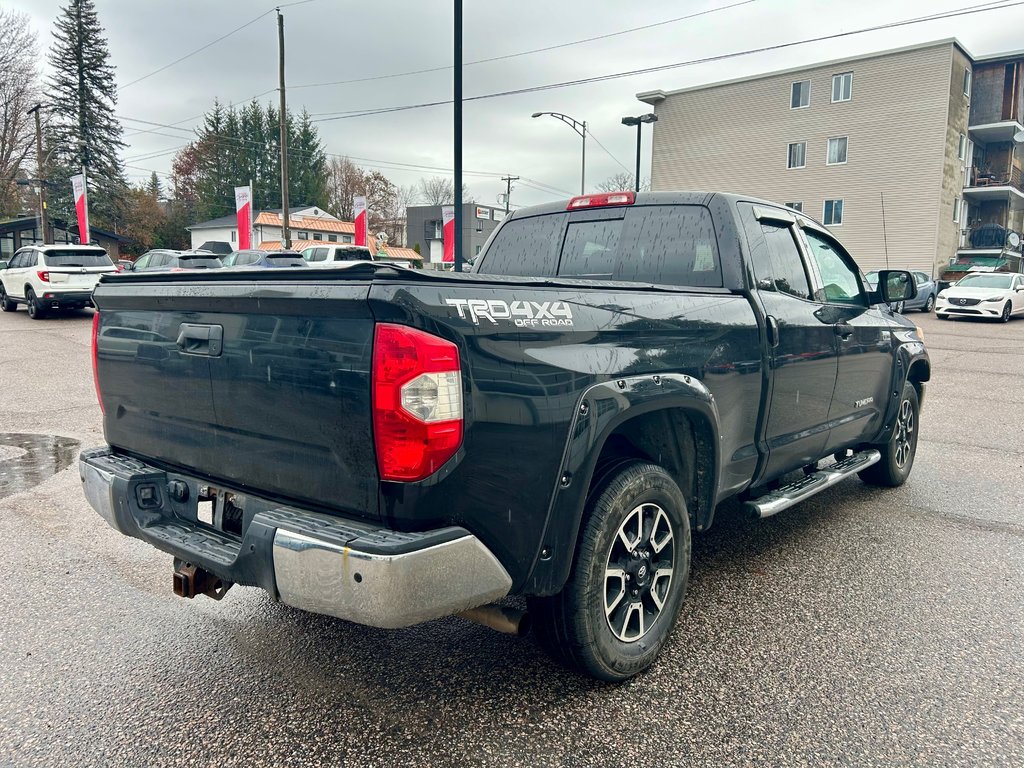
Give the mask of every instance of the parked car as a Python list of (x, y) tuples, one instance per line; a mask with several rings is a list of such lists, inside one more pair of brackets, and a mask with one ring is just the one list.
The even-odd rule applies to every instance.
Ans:
[(308, 266), (302, 254), (294, 251), (262, 251), (254, 249), (236, 251), (222, 258), (224, 268), (263, 268), (304, 267)]
[(348, 244), (334, 244), (326, 243), (322, 245), (307, 247), (302, 252), (303, 259), (312, 267), (328, 268), (342, 264), (363, 261), (373, 261), (373, 255), (368, 247)]
[(233, 248), (230, 243), (223, 241), (206, 241), (196, 249), (197, 250), (208, 252), (218, 256), (225, 256), (233, 252)]
[[(917, 286), (917, 294), (914, 299), (902, 302), (893, 307), (894, 311), (902, 312), (916, 310), (928, 313), (932, 311), (935, 305), (938, 288), (937, 283), (925, 272), (914, 270), (911, 272)], [(877, 289), (878, 270), (873, 270), (866, 273), (865, 277), (872, 290)]]
[(53, 309), (79, 309), (92, 305), (92, 292), (101, 275), (118, 272), (117, 268), (104, 250), (98, 246), (78, 245), (32, 245), (19, 249), (9, 262), (0, 260), (0, 309), (9, 312), (16, 310), (18, 304), (25, 304), (31, 318), (40, 319)]
[(165, 249), (156, 249), (148, 252), (135, 261), (130, 271), (135, 272), (149, 272), (176, 271), (198, 269), (214, 269), (221, 268), (222, 264), (219, 258), (209, 252), (200, 250), (180, 251)]
[(939, 319), (946, 320), (953, 316), (963, 316), (986, 317), (1008, 322), (1012, 316), (1024, 314), (1024, 273), (973, 273), (967, 275), (949, 288), (940, 292), (937, 297), (936, 314)]
[[(691, 534), (711, 527), (718, 503), (743, 492), (749, 513), (764, 518), (834, 486), (833, 504), (854, 487), (839, 481), (856, 475), (871, 485), (898, 487), (910, 476), (921, 428), (919, 408), (931, 367), (921, 334), (911, 321), (878, 305), (915, 297), (915, 281), (906, 270), (881, 271), (879, 292), (867, 290), (853, 258), (822, 224), (780, 205), (722, 193), (625, 193), (591, 195), (514, 211), (497, 226), (471, 275), (394, 269), (378, 262), (336, 271), (327, 287), (278, 270), (224, 274), (204, 288), (202, 304), (217, 314), (197, 313), (195, 272), (101, 280), (93, 354), (107, 446), (81, 453), (80, 472), (86, 498), (108, 525), (174, 556), (176, 594), (221, 596), (233, 583), (262, 587), (285, 604), (367, 625), (396, 629), (454, 613), (518, 632), (522, 613), (490, 603), (509, 594), (525, 595), (538, 639), (556, 658), (596, 678), (621, 681), (647, 668), (663, 648), (680, 612), (690, 570)], [(102, 333), (131, 322), (161, 336), (162, 367), (138, 363)], [(214, 508), (213, 521), (199, 518), (199, 502)], [(786, 476), (803, 468), (809, 475), (787, 484)]]

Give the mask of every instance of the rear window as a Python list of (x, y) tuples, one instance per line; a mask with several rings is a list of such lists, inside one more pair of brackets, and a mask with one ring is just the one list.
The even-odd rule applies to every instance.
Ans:
[(181, 268), (188, 269), (196, 269), (219, 268), (223, 265), (219, 259), (206, 256), (190, 256), (184, 255), (179, 257), (179, 264)]
[(481, 264), (480, 273), (534, 276), (559, 276), (703, 287), (721, 287), (723, 283), (716, 238), (710, 213), (704, 206), (677, 205), (673, 206), (645, 206), (626, 209), (608, 209), (608, 218), (596, 218), (592, 215), (574, 222), (567, 213), (509, 221), (495, 236)]
[(52, 250), (44, 254), (44, 265), (54, 267), (107, 267), (114, 266), (108, 255), (102, 250), (91, 251), (71, 250)]
[(271, 264), (277, 266), (306, 266), (306, 262), (301, 257), (295, 256), (268, 256), (267, 261)]

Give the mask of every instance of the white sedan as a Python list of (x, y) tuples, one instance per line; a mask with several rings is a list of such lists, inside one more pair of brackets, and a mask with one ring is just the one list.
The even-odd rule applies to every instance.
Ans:
[(944, 320), (952, 316), (969, 316), (995, 318), (1007, 323), (1012, 316), (1024, 314), (1024, 274), (1016, 273), (975, 273), (967, 276), (938, 294), (935, 309), (937, 317)]

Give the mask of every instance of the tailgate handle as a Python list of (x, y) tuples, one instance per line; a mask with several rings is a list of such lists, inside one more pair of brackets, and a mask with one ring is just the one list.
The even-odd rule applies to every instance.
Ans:
[(213, 356), (221, 356), (223, 344), (223, 327), (219, 325), (181, 323), (176, 345), (186, 354)]

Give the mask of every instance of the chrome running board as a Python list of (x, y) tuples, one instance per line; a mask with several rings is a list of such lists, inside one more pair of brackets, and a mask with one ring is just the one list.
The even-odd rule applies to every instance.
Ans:
[(745, 507), (753, 516), (760, 518), (768, 517), (799, 503), (878, 462), (882, 457), (877, 449), (869, 449), (855, 454), (801, 479), (788, 484), (757, 498), (746, 502)]

